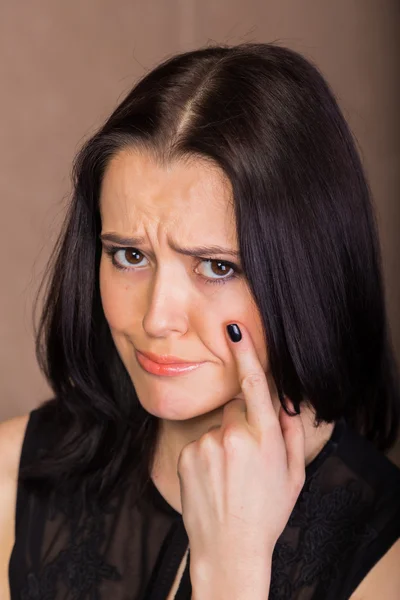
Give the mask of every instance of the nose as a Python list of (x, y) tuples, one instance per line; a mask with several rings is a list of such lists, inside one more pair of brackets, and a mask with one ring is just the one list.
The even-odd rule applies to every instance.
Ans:
[(190, 292), (188, 279), (186, 274), (181, 274), (177, 273), (177, 269), (159, 268), (156, 273), (150, 285), (149, 291), (147, 308), (143, 320), (143, 327), (147, 334), (152, 337), (165, 337), (173, 333), (185, 334), (188, 328), (188, 311)]

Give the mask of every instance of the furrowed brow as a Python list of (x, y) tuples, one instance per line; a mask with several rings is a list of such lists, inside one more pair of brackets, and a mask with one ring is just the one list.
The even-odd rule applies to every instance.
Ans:
[[(203, 257), (214, 256), (222, 254), (231, 256), (238, 259), (241, 254), (237, 251), (217, 245), (189, 247), (184, 248), (174, 243), (170, 243), (170, 247), (179, 254), (197, 257)], [(101, 240), (104, 242), (111, 242), (126, 247), (133, 247), (140, 246), (145, 244), (145, 237), (124, 237), (114, 233), (105, 233), (100, 235)]]

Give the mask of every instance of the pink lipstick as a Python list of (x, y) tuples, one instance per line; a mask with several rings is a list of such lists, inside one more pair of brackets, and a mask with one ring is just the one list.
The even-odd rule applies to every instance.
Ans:
[(148, 372), (155, 375), (170, 376), (174, 376), (190, 372), (196, 369), (206, 363), (202, 362), (192, 363), (184, 362), (179, 358), (180, 362), (164, 362), (167, 360), (171, 360), (173, 357), (160, 357), (160, 360), (164, 360), (163, 364), (149, 358), (149, 353), (144, 354), (137, 350), (136, 351), (136, 357), (141, 367)]

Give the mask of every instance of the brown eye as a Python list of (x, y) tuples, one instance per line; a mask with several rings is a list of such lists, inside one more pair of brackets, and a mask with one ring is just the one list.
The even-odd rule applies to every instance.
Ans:
[(114, 248), (107, 251), (111, 256), (113, 263), (117, 268), (124, 269), (130, 269), (130, 267), (143, 267), (142, 262), (144, 258), (143, 254), (134, 248)]
[(218, 281), (227, 280), (235, 274), (235, 268), (230, 264), (224, 261), (216, 259), (207, 259), (203, 260), (199, 268), (201, 267), (201, 275), (211, 281)]
[(142, 256), (140, 252), (134, 249), (125, 249), (123, 252), (124, 259), (130, 264), (135, 265), (139, 262), (140, 262), (141, 258), (140, 257)]
[(214, 260), (209, 262), (212, 266), (211, 268), (212, 272), (216, 275), (223, 276), (227, 274), (231, 268), (231, 267), (225, 264), (224, 262), (216, 260)]

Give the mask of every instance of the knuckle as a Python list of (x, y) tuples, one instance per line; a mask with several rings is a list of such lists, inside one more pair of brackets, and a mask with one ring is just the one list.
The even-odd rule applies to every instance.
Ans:
[(242, 432), (238, 431), (237, 427), (231, 426), (227, 426), (224, 431), (222, 438), (222, 444), (225, 450), (228, 452), (236, 451), (238, 448), (242, 448), (245, 442), (245, 437)]
[(265, 377), (262, 373), (257, 372), (253, 372), (253, 373), (246, 374), (242, 379), (241, 384), (242, 389), (247, 390), (251, 390), (256, 388), (263, 384)]
[(218, 429), (212, 429), (211, 431), (207, 432), (200, 437), (198, 441), (199, 451), (204, 455), (206, 455), (213, 452), (217, 445), (217, 441), (215, 436), (215, 432)]

